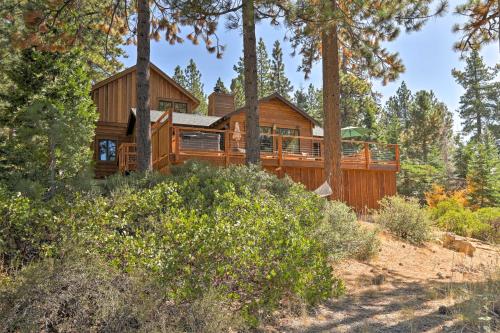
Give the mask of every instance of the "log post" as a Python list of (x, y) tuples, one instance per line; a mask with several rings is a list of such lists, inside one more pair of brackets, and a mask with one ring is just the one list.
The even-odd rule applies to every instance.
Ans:
[(397, 172), (401, 171), (400, 170), (400, 155), (399, 146), (397, 143), (395, 146), (395, 155), (397, 168)]
[(174, 150), (175, 156), (175, 161), (179, 161), (180, 143), (180, 132), (178, 128), (175, 131), (175, 146)]
[(282, 144), (282, 137), (280, 134), (278, 137), (278, 145), (277, 149), (278, 157), (278, 169), (281, 175), (282, 161), (283, 157)]

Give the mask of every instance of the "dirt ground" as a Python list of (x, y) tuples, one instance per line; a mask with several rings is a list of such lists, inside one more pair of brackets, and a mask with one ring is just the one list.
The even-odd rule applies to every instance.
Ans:
[[(270, 332), (450, 332), (478, 332), (464, 322), (464, 318), (457, 309), (462, 309), (475, 304), (467, 304), (470, 300), (458, 296), (456, 290), (471, 290), (476, 287), (482, 287), (486, 280), (499, 272), (500, 262), (499, 249), (488, 244), (472, 240), (476, 250), (472, 258), (443, 247), (438, 240), (441, 235), (436, 235), (436, 240), (419, 247), (401, 241), (384, 232), (380, 232), (381, 248), (377, 257), (368, 262), (348, 261), (339, 266), (336, 273), (345, 280), (347, 289), (346, 295), (321, 306), (308, 313), (304, 311), (301, 315), (293, 317), (287, 316), (279, 320), (278, 324), (268, 328)], [(496, 294), (500, 302), (500, 289)]]

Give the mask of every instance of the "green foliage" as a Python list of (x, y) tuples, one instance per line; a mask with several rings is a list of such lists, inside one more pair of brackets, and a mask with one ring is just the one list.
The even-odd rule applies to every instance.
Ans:
[(468, 191), (470, 196), (469, 200), (471, 204), (479, 207), (496, 206), (500, 204), (500, 159), (498, 150), (493, 139), (490, 135), (486, 135), (479, 141), (473, 142), (470, 150), (471, 154), (467, 172), (467, 179)]
[(488, 235), (492, 235), (492, 228), (489, 224), (481, 222), (475, 213), (468, 209), (463, 209), (459, 210), (452, 210), (447, 212), (436, 221), (439, 227), (445, 230), (453, 232), (459, 235), (486, 240), (488, 239)]
[(220, 77), (219, 76), (214, 87), (214, 91), (219, 91), (219, 92), (228, 94), (229, 92), (229, 90), (225, 87), (224, 83)]
[(375, 216), (375, 221), (383, 226), (397, 236), (414, 244), (421, 244), (430, 238), (431, 234), (431, 223), (426, 211), (420, 207), (416, 199), (412, 198), (407, 199), (398, 196), (384, 198), (380, 202), (380, 209)]
[[(205, 290), (216, 288), (232, 300), (241, 304), (243, 312), (249, 320), (258, 314), (275, 308), (285, 295), (295, 295), (313, 303), (332, 295), (331, 269), (328, 263), (328, 252), (322, 242), (313, 238), (318, 221), (322, 219), (323, 200), (290, 181), (282, 181), (256, 168), (234, 167), (224, 169), (193, 163), (173, 170), (171, 178), (154, 186), (151, 182), (127, 182), (114, 188), (106, 184), (107, 190), (114, 194), (110, 197), (91, 197), (83, 196), (75, 201), (62, 217), (75, 233), (69, 238), (84, 248), (95, 251), (126, 271), (144, 269), (165, 283), (165, 293), (174, 301), (192, 300)], [(146, 189), (132, 188), (134, 183)]]
[(245, 105), (244, 81), (244, 66), (242, 56), (238, 60), (237, 64), (233, 65), (233, 69), (236, 73), (236, 77), (231, 80), (230, 89), (235, 98), (235, 107), (237, 108), (241, 107)]
[(285, 71), (285, 64), (283, 61), (283, 52), (281, 48), (280, 41), (276, 40), (273, 45), (270, 75), (273, 92), (276, 92), (288, 99), (290, 99), (290, 95), (293, 91), (293, 87), (290, 81), (287, 77)]
[(366, 260), (372, 257), (377, 253), (380, 246), (376, 231), (370, 231), (360, 225), (355, 214), (350, 207), (341, 202), (331, 201), (326, 205), (324, 217), (316, 232), (316, 237), (322, 240), (325, 244), (331, 257), (335, 261), (347, 258), (355, 258), (361, 260)]
[(473, 138), (479, 138), (489, 128), (491, 131), (492, 127), (500, 121), (498, 111), (499, 93), (498, 84), (494, 82), (498, 70), (495, 68), (490, 68), (485, 65), (482, 58), (477, 50), (473, 50), (466, 59), (466, 66), (463, 72), (455, 69), (451, 72), (458, 83), (465, 89), (465, 93), (461, 96), (460, 101), (459, 113), (462, 120), (463, 129), (464, 133), (473, 135)]
[(198, 99), (200, 103), (197, 109), (197, 113), (202, 114), (207, 114), (208, 109), (207, 98), (204, 92), (204, 86), (201, 80), (201, 74), (197, 67), (197, 66), (193, 59), (190, 59), (188, 64), (183, 72), (180, 66), (175, 66), (173, 78), (177, 83), (190, 92)]
[(0, 97), (7, 105), (4, 112), (0, 111), (0, 126), (8, 129), (12, 133), (2, 145), (1, 172), (0, 176), (10, 187), (15, 189), (22, 179), (22, 184), (27, 184), (31, 187), (49, 188), (49, 194), (53, 195), (56, 189), (62, 189), (70, 185), (75, 185), (90, 172), (89, 168), (91, 158), (90, 143), (93, 137), (97, 115), (90, 96), (90, 80), (87, 74), (87, 66), (84, 62), (85, 58), (77, 51), (64, 55), (57, 53), (40, 52), (32, 50), (25, 50), (20, 58), (15, 60), (7, 72), (9, 79), (13, 85), (13, 90), (1, 92)]
[(259, 38), (256, 47), (257, 76), (258, 90), (258, 97), (261, 98), (269, 96), (273, 91), (273, 79), (271, 69), (271, 62), (269, 58), (266, 46), (262, 38)]
[(410, 161), (405, 161), (401, 163), (401, 171), (397, 179), (397, 185), (398, 191), (401, 195), (414, 197), (423, 202), (425, 198), (425, 193), (429, 191), (434, 183), (441, 183), (441, 177), (442, 175), (439, 169), (431, 165), (414, 163)]
[(312, 117), (322, 124), (323, 120), (323, 93), (322, 89), (316, 89), (312, 83), (310, 83), (306, 91), (303, 90), (303, 88), (299, 88), (294, 95), (294, 101), (297, 106), (306, 112)]
[(229, 303), (213, 290), (199, 295), (194, 301), (181, 304), (177, 304), (165, 298), (162, 285), (143, 272), (125, 273), (107, 264), (96, 256), (77, 254), (72, 252), (57, 260), (46, 260), (30, 265), (11, 279), (0, 282), (0, 330), (4, 332), (24, 332), (47, 331), (70, 332), (94, 331), (105, 332), (211, 332), (227, 332), (243, 328), (243, 323), (236, 313), (230, 311)]

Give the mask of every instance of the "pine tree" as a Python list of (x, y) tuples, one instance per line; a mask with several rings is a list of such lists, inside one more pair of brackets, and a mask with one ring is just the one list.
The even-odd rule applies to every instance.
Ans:
[(305, 111), (306, 111), (307, 107), (307, 96), (302, 86), (295, 91), (293, 100), (296, 105), (301, 109)]
[(220, 77), (219, 77), (216, 82), (215, 86), (214, 87), (214, 91), (217, 91), (223, 93), (229, 93), (228, 89), (225, 87), (224, 83)]
[(470, 202), (474, 205), (481, 207), (491, 206), (496, 208), (500, 203), (500, 164), (499, 153), (493, 138), (489, 133), (485, 133), (483, 136), (474, 141), (471, 148), (471, 155), (470, 162), (468, 166), (467, 178), (468, 190), (470, 197)]
[(322, 90), (315, 88), (311, 82), (308, 87), (306, 97), (306, 102), (307, 106), (305, 110), (315, 119), (321, 123), (323, 122), (323, 114), (322, 110), (323, 106), (322, 101), (323, 100), (322, 95)]
[(373, 92), (371, 83), (367, 80), (359, 77), (351, 73), (341, 73), (340, 77), (341, 83), (341, 97), (340, 101), (341, 119), (342, 127), (357, 126), (373, 129), (375, 126), (375, 118), (380, 109), (376, 99), (376, 93)]
[(245, 105), (244, 81), (244, 66), (242, 56), (238, 60), (237, 64), (234, 65), (233, 68), (237, 75), (236, 77), (232, 79), (230, 87), (231, 92), (234, 96), (235, 100), (235, 107), (239, 108)]
[(283, 61), (283, 54), (280, 43), (277, 39), (273, 44), (271, 67), (271, 79), (272, 87), (273, 91), (278, 93), (284, 97), (290, 100), (290, 95), (293, 90), (290, 80), (286, 77), (285, 70), (285, 65)]
[(198, 105), (197, 112), (200, 114), (207, 114), (208, 107), (207, 104), (207, 98), (204, 92), (204, 86), (201, 80), (201, 74), (197, 67), (197, 66), (193, 59), (190, 59), (188, 65), (184, 71), (185, 83), (185, 88), (191, 92), (200, 102), (199, 107)]
[(390, 97), (382, 111), (380, 122), (382, 123), (383, 131), (382, 136), (390, 143), (399, 143), (401, 140), (401, 135), (404, 130), (410, 128), (410, 108), (413, 102), (413, 94), (408, 88), (405, 82), (403, 80), (395, 95)]
[(270, 95), (273, 91), (273, 79), (271, 75), (271, 62), (269, 59), (266, 47), (264, 42), (262, 38), (260, 38), (257, 44), (257, 50), (256, 48), (257, 56), (257, 71), (258, 91), (259, 99)]
[[(287, 15), (286, 22), (293, 31), (291, 38), (292, 45), (302, 56), (302, 64), (300, 68), (308, 75), (314, 62), (322, 58), (324, 121), (324, 167), (327, 182), (332, 185), (333, 199), (343, 199), (343, 178), (340, 164), (341, 158), (341, 127), (340, 96), (341, 92), (340, 73), (341, 68), (345, 71), (352, 71), (357, 74), (364, 73), (369, 76), (382, 79), (383, 83), (394, 80), (405, 70), (397, 54), (392, 54), (380, 46), (385, 42), (394, 40), (398, 35), (402, 26), (408, 31), (419, 30), (432, 14), (428, 13), (431, 0), (395, 0), (355, 2), (344, 0), (324, 0), (311, 2), (305, 1), (291, 2), (291, 14)], [(434, 15), (441, 14), (445, 8), (445, 3), (439, 7)], [(342, 53), (342, 64), (339, 58)]]
[(497, 124), (500, 120), (500, 114), (498, 111), (498, 85), (492, 82), (495, 78), (496, 74), (496, 70), (485, 65), (477, 50), (473, 50), (470, 55), (466, 60), (466, 66), (464, 71), (453, 69), (452, 74), (458, 83), (465, 89), (465, 93), (461, 96), (460, 101), (459, 113), (463, 121), (463, 131), (468, 134), (473, 134), (474, 138), (480, 137), (485, 130), (492, 125)]
[(5, 143), (0, 164), (2, 175), (14, 188), (23, 183), (29, 188), (41, 187), (47, 189), (46, 196), (51, 197), (57, 189), (70, 184), (89, 171), (91, 160), (91, 143), (98, 116), (90, 96), (91, 81), (89, 77), (86, 59), (80, 52), (73, 51), (64, 55), (57, 53), (41, 52), (30, 49), (23, 51), (19, 58), (13, 61), (11, 68), (7, 69), (6, 74), (13, 86), (9, 93), (1, 93), (0, 98), (7, 106), (5, 110), (9, 116), (0, 115), (0, 128), (7, 128), (14, 133)]
[(187, 85), (186, 78), (182, 69), (179, 65), (177, 65), (174, 70), (173, 80), (175, 81), (184, 88), (188, 89), (187, 88)]

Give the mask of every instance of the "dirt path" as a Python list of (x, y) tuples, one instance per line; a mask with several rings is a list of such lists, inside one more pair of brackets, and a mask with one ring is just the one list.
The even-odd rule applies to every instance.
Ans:
[(444, 248), (436, 242), (430, 242), (420, 248), (400, 241), (383, 232), (380, 235), (382, 243), (379, 255), (368, 263), (350, 261), (342, 264), (338, 271), (338, 275), (344, 278), (347, 286), (347, 294), (341, 298), (319, 307), (314, 312), (293, 318), (283, 318), (278, 326), (269, 330), (276, 332), (476, 332), (465, 324), (463, 312), (477, 305), (460, 291), (483, 288), (486, 280), (498, 271), (500, 263), (499, 249), (483, 243), (473, 242), (477, 249), (472, 258)]

